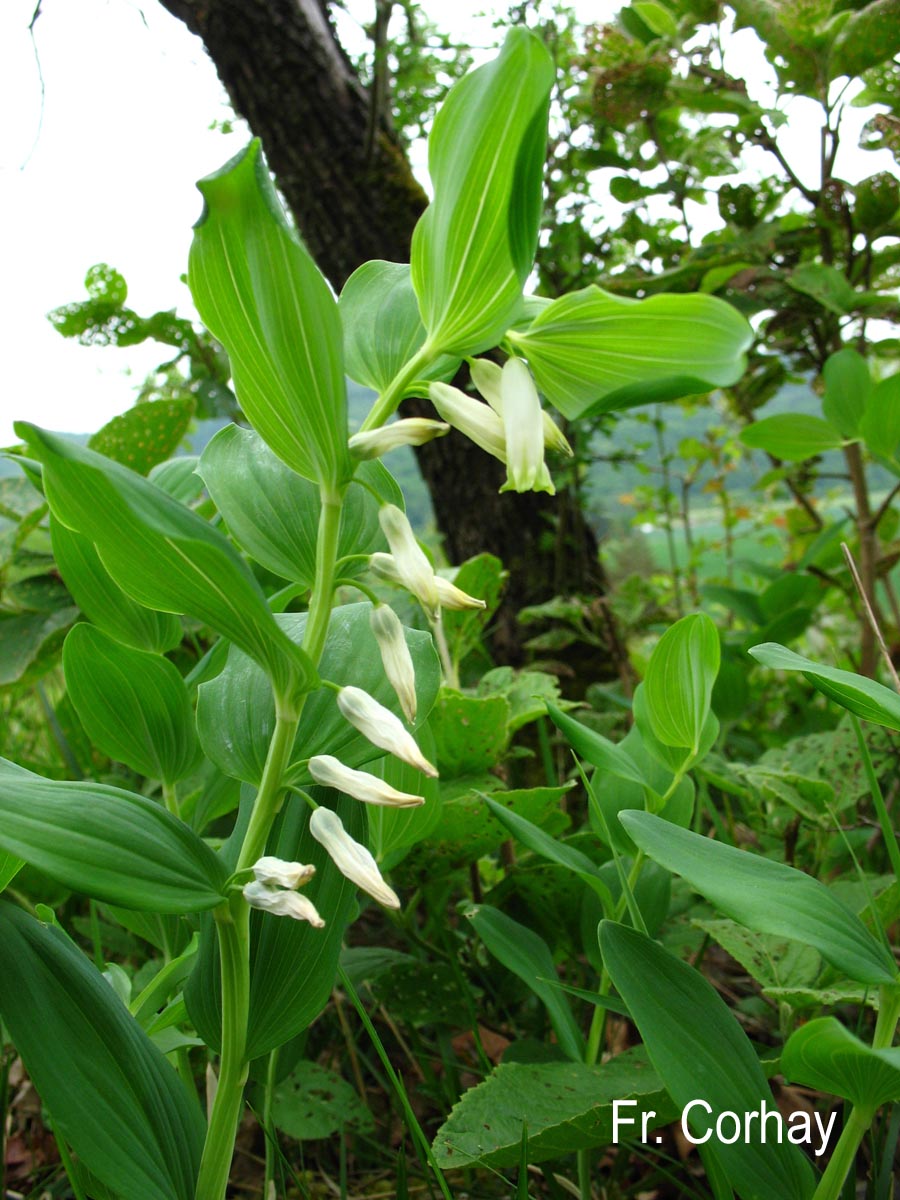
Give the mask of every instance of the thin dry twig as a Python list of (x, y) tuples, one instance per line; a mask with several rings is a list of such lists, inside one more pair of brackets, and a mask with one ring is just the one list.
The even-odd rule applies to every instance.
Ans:
[(896, 690), (900, 694), (900, 678), (895, 668), (881, 630), (868, 597), (863, 587), (856, 564), (849, 547), (846, 543), (842, 542), (841, 547), (858, 592), (864, 606), (868, 621), (876, 639)]

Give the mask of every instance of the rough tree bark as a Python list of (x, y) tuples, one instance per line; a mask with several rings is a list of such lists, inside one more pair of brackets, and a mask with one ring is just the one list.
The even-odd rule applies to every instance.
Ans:
[[(337, 291), (356, 267), (373, 257), (408, 262), (412, 229), (428, 202), (387, 122), (374, 117), (369, 96), (336, 38), (325, 0), (160, 0), (163, 6), (200, 37), (235, 108), (262, 141), (272, 171), (311, 253)], [(596, 591), (603, 587), (594, 537), (582, 521), (568, 521), (567, 544), (560, 555), (554, 536), (558, 503), (542, 495), (497, 495), (502, 476), (501, 466), (455, 433), (421, 448), (417, 455), (450, 561), (458, 562), (485, 549), (499, 556), (510, 571), (510, 583), (495, 633), (494, 650), (500, 661), (517, 662), (522, 651), (514, 614), (522, 605), (547, 599), (557, 591)], [(427, 402), (407, 401), (403, 411), (433, 415)], [(560, 577), (559, 563), (566, 564), (565, 578)]]

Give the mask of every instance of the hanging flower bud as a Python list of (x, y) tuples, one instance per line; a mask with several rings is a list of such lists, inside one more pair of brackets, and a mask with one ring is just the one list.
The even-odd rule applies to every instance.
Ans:
[[(478, 358), (470, 361), (470, 372), (473, 382), (480, 393), (501, 419), (504, 417), (501, 390), (503, 368), (490, 360)], [(547, 411), (541, 409), (544, 448), (571, 456), (573, 452), (568, 440)]]
[(337, 700), (338, 706), (344, 718), (375, 745), (422, 771), (430, 777), (437, 777), (438, 773), (435, 767), (425, 759), (415, 741), (397, 716), (361, 689), (347, 685), (339, 690)]
[(315, 866), (293, 862), (287, 862), (273, 856), (264, 856), (255, 863), (252, 869), (256, 881), (261, 884), (291, 889), (301, 886), (310, 880), (315, 873)]
[(417, 706), (414, 665), (401, 622), (391, 607), (382, 603), (373, 607), (370, 618), (370, 624), (378, 646), (386, 676), (399, 700), (402, 709), (407, 719), (411, 724), (415, 721)]
[(308, 764), (309, 771), (315, 782), (323, 786), (334, 788), (362, 802), (375, 805), (397, 807), (420, 807), (424, 802), (424, 796), (400, 792), (381, 779), (369, 773), (349, 768), (331, 755), (319, 755), (311, 758)]
[(337, 815), (329, 809), (320, 806), (311, 814), (309, 826), (310, 832), (325, 849), (340, 872), (348, 879), (384, 906), (398, 909), (401, 903), (395, 892), (389, 887), (380, 874), (377, 864), (367, 848), (354, 840), (347, 833)]
[(429, 396), (440, 416), (485, 451), (505, 463), (506, 459), (506, 446), (503, 422), (500, 417), (493, 409), (454, 387), (438, 382), (432, 382), (429, 389)]
[(386, 504), (379, 509), (379, 521), (390, 548), (402, 583), (420, 602), (428, 615), (435, 619), (439, 605), (432, 567), (417, 541), (406, 515), (396, 505)]
[(543, 427), (540, 402), (536, 388), (526, 365), (517, 357), (508, 359), (502, 370), (501, 391), (503, 422), (506, 435), (507, 467), (507, 482), (501, 490), (524, 492), (532, 490), (555, 491), (544, 463)]
[(447, 423), (425, 418), (404, 418), (373, 430), (356, 433), (349, 438), (349, 447), (352, 457), (361, 460), (376, 458), (399, 446), (419, 446), (449, 432), (450, 427)]
[(323, 928), (325, 923), (310, 900), (298, 892), (270, 886), (253, 880), (243, 888), (244, 898), (251, 907), (258, 908), (278, 916), (286, 916), (296, 920), (305, 920), (316, 928)]
[(443, 577), (437, 575), (436, 580), (439, 599), (442, 607), (451, 610), (480, 609), (486, 608), (486, 602), (468, 594)]

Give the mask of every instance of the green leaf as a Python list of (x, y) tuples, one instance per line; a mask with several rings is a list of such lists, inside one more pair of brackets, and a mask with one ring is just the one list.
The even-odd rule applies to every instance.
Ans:
[(259, 662), (281, 694), (290, 696), (313, 685), (316, 673), (307, 656), (280, 633), (257, 581), (224, 536), (193, 512), (135, 473), (71, 441), (23, 423), (16, 424), (17, 434), (28, 442), (41, 462), (48, 501), (58, 520), (93, 541), (103, 565), (123, 591), (140, 604), (163, 611), (189, 613), (213, 627)]
[(183, 1083), (130, 1015), (105, 979), (57, 928), (45, 926), (15, 906), (0, 903), (0, 1014), (51, 1117), (55, 1131), (73, 1148), (81, 1161), (123, 1200), (193, 1200), (204, 1134), (198, 1106), (190, 1101)]
[(600, 897), (607, 911), (612, 911), (613, 907), (610, 891), (594, 863), (582, 852), (552, 837), (539, 827), (487, 795), (482, 795), (483, 800), (497, 819), (513, 837), (534, 853), (573, 872)]
[(510, 708), (508, 700), (502, 695), (476, 696), (466, 695), (458, 690), (442, 687), (435, 702), (430, 721), (436, 744), (436, 761), (441, 777), (445, 780), (488, 770), (495, 765), (508, 745), (510, 734), (509, 728)]
[(644, 698), (650, 725), (657, 739), (666, 746), (690, 749), (694, 755), (699, 755), (704, 728), (710, 713), (711, 695), (720, 663), (719, 635), (713, 622), (704, 614), (693, 614), (681, 619), (666, 631), (653, 650), (644, 679)]
[(257, 139), (219, 171), (197, 183), (206, 203), (190, 251), (188, 278), (194, 301), (205, 325), (228, 351), (236, 394), (245, 415), (275, 453), (297, 473), (334, 490), (353, 474), (348, 448), (346, 393), (342, 359), (342, 331), (337, 305), (321, 273), (285, 217), (262, 156), (260, 143)]
[(622, 1128), (636, 1133), (641, 1127), (641, 1114), (649, 1112), (648, 1130), (666, 1124), (678, 1114), (641, 1047), (621, 1053), (600, 1066), (587, 1066), (581, 1063), (501, 1063), (481, 1084), (465, 1092), (435, 1136), (434, 1151), (440, 1168), (463, 1167), (474, 1164), (500, 1169), (516, 1164), (523, 1127), (527, 1128), (529, 1161), (536, 1163), (613, 1142), (613, 1101), (632, 1099), (638, 1102), (623, 1113), (638, 1124)]
[(545, 980), (556, 976), (556, 972), (552, 957), (546, 943), (535, 933), (498, 910), (487, 905), (479, 904), (469, 907), (465, 914), (492, 955), (527, 984), (545, 1006), (563, 1052), (571, 1059), (577, 1062), (583, 1058), (584, 1041), (565, 996)]
[(825, 387), (823, 399), (823, 413), (828, 422), (847, 438), (855, 437), (866, 409), (868, 396), (872, 389), (872, 382), (867, 362), (856, 350), (847, 347), (829, 356), (823, 368)]
[(631, 782), (643, 787), (647, 786), (643, 775), (626, 750), (564, 713), (555, 705), (547, 702), (546, 706), (548, 714), (578, 757), (606, 773)]
[[(252, 1061), (293, 1039), (311, 1023), (325, 1007), (334, 986), (339, 955), (346, 928), (355, 911), (356, 888), (339, 871), (326, 851), (308, 831), (309, 807), (301, 797), (287, 797), (266, 850), (268, 854), (313, 865), (317, 874), (303, 889), (326, 922), (325, 929), (257, 910), (250, 913), (251, 976), (247, 1055)], [(221, 991), (217, 940), (209, 923), (202, 938), (198, 962), (184, 990), (189, 1017), (206, 1043), (218, 1050), (221, 1034)], [(311, 788), (310, 792), (320, 804), (334, 805), (349, 835), (361, 843), (365, 837), (365, 815), (362, 805), (324, 789)]]
[[(687, 747), (677, 748), (666, 745), (657, 738), (652, 725), (646, 695), (646, 684), (641, 682), (635, 690), (632, 706), (635, 727), (639, 733), (641, 746), (654, 761), (666, 768), (671, 776), (684, 769), (693, 752)], [(720, 728), (716, 715), (711, 710), (704, 724), (701, 736), (699, 750), (696, 756), (698, 762), (707, 755), (717, 740)], [(629, 742), (631, 736), (626, 736), (625, 743)]]
[(100, 630), (82, 623), (71, 629), (64, 646), (63, 661), (67, 691), (89, 736), (106, 755), (129, 766), (139, 774), (171, 784), (189, 773), (196, 761), (198, 751), (192, 708), (184, 682), (174, 665), (160, 656), (123, 646)]
[(896, 461), (898, 448), (900, 444), (900, 374), (895, 374), (881, 381), (872, 388), (866, 400), (866, 408), (859, 425), (859, 430), (869, 450), (874, 454)]
[(778, 988), (806, 987), (812, 984), (821, 971), (821, 958), (814, 948), (801, 942), (758, 933), (730, 920), (705, 919), (691, 922), (707, 933), (737, 961), (763, 989)]
[(859, 305), (861, 297), (838, 268), (818, 262), (806, 262), (799, 265), (791, 272), (786, 281), (791, 288), (813, 298), (828, 311), (840, 316), (852, 311)]
[(57, 567), (73, 597), (82, 611), (92, 622), (124, 644), (155, 653), (168, 651), (180, 643), (182, 636), (181, 621), (171, 613), (155, 611), (133, 601), (112, 579), (102, 563), (93, 542), (87, 537), (68, 528), (51, 514), (50, 527), (52, 546)]
[(864, 719), (900, 732), (900, 696), (892, 690), (866, 677), (847, 671), (818, 664), (776, 643), (764, 643), (750, 648), (749, 654), (764, 666), (777, 670), (800, 671), (817, 690), (847, 710)]
[(654, 34), (667, 37), (676, 37), (678, 30), (677, 23), (669, 10), (655, 0), (636, 0), (631, 6)]
[(834, 1017), (822, 1017), (808, 1022), (792, 1034), (782, 1051), (781, 1070), (788, 1080), (845, 1098), (867, 1111), (873, 1111), (887, 1103), (900, 1100), (900, 1047), (875, 1049), (863, 1042), (848, 1030)]
[(467, 560), (458, 567), (451, 577), (451, 582), (463, 591), (485, 602), (486, 607), (482, 609), (442, 610), (442, 620), (445, 634), (453, 661), (458, 664), (474, 649), (480, 644), (483, 633), (498, 607), (503, 589), (508, 578), (508, 574), (499, 558), (489, 553), (481, 553)]
[(92, 436), (87, 444), (91, 449), (145, 476), (153, 467), (171, 457), (186, 433), (194, 412), (194, 400), (188, 398), (154, 401), (138, 404), (123, 414), (115, 417)]
[(182, 914), (210, 909), (221, 902), (227, 872), (212, 850), (192, 831), (155, 802), (143, 796), (100, 784), (55, 781), (5, 770), (0, 775), (0, 848), (22, 859), (66, 887), (112, 904), (154, 912)]
[[(258, 786), (275, 726), (275, 703), (264, 673), (239, 648), (230, 648), (224, 669), (213, 679), (201, 685), (198, 692), (197, 729), (205, 753), (225, 774)], [(320, 666), (322, 676), (337, 684), (358, 686), (399, 716), (401, 712), (398, 700), (385, 676), (369, 622), (370, 603), (337, 606), (331, 613), (327, 638)], [(284, 781), (299, 786), (310, 781), (304, 763), (315, 754), (333, 754), (348, 766), (357, 767), (382, 756), (381, 752), (340, 715), (333, 692), (322, 688), (307, 696)], [(424, 722), (434, 702), (440, 679), (439, 665), (430, 634), (407, 629), (406, 634), (416, 672), (419, 722)], [(286, 638), (296, 644), (302, 640), (307, 614), (278, 614), (274, 619)]]
[(731, 305), (716, 297), (701, 294), (657, 295), (639, 301), (613, 295), (593, 286), (563, 296), (547, 305), (524, 332), (510, 332), (509, 339), (527, 359), (540, 389), (554, 406), (571, 419), (699, 393), (736, 383), (745, 369), (744, 353), (753, 338), (750, 327)]
[(704, 1145), (743, 1200), (808, 1200), (814, 1189), (813, 1170), (798, 1148), (771, 1140), (761, 1145), (759, 1122), (751, 1126), (748, 1140), (743, 1137), (729, 1145), (715, 1139), (714, 1125), (719, 1112), (777, 1111), (760, 1062), (744, 1032), (719, 995), (699, 973), (639, 932), (605, 920), (600, 927), (600, 943), (604, 964), (639, 1029), (651, 1061), (681, 1112), (693, 1101), (704, 1100), (713, 1112), (694, 1106), (687, 1121), (697, 1138), (711, 1131), (714, 1138)]
[[(321, 501), (318, 487), (286, 467), (256, 432), (229, 424), (213, 437), (204, 449), (198, 469), (231, 534), (247, 554), (280, 577), (311, 587), (315, 579), (317, 538)], [(376, 460), (358, 464), (357, 477), (347, 490), (341, 514), (337, 557), (388, 549), (378, 522), (378, 504), (369, 487), (386, 502), (403, 507), (402, 493), (384, 466)], [(352, 563), (341, 569), (343, 574), (352, 575), (365, 565)]]
[[(340, 295), (339, 308), (344, 330), (344, 351), (346, 371), (351, 379), (379, 393), (383, 392), (424, 343), (426, 336), (411, 278), (410, 265), (376, 260), (363, 263), (348, 279)], [(460, 358), (441, 356), (421, 373), (420, 380), (451, 380), (459, 366)]]
[(838, 430), (826, 420), (812, 415), (793, 413), (785, 413), (760, 419), (746, 427), (740, 434), (740, 440), (749, 447), (763, 450), (781, 460), (801, 462), (840, 447), (842, 443), (842, 437)]
[(370, 1134), (375, 1131), (373, 1117), (354, 1089), (343, 1077), (313, 1061), (303, 1060), (282, 1080), (274, 1087), (271, 1103), (271, 1118), (275, 1127), (290, 1137), (299, 1140), (322, 1139), (339, 1132), (352, 1130)]
[(835, 39), (829, 62), (829, 77), (834, 78), (841, 75), (854, 77), (882, 62), (886, 62), (900, 52), (900, 3), (896, 0), (875, 0), (852, 12)]
[(841, 903), (828, 888), (813, 877), (788, 866), (681, 829), (651, 814), (633, 811), (620, 814), (620, 821), (637, 845), (652, 859), (686, 879), (690, 885), (724, 914), (758, 932), (794, 939), (816, 948), (825, 960), (856, 981), (877, 984), (893, 983), (898, 973), (892, 958), (852, 912)]
[(71, 605), (54, 612), (25, 613), (17, 616), (0, 614), (0, 686), (40, 677), (58, 661), (58, 653), (68, 629), (77, 616), (77, 610)]
[(523, 26), (509, 30), (499, 57), (470, 73), (454, 87), (438, 112), (429, 139), (429, 171), (435, 197), (414, 230), (411, 258), (412, 281), (430, 344), (438, 351), (463, 356), (493, 347), (515, 318), (524, 285), (533, 265), (540, 221), (549, 96), (554, 74), (551, 59), (539, 38)]

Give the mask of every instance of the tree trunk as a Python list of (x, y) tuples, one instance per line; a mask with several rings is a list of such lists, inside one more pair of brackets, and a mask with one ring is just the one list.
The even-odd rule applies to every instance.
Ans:
[[(355, 268), (371, 258), (408, 262), (411, 231), (428, 201), (384, 115), (373, 112), (369, 97), (337, 40), (324, 0), (160, 0), (164, 7), (201, 38), (234, 107), (262, 141), (270, 168), (313, 256), (333, 287), (338, 291)], [(510, 573), (510, 584), (495, 630), (494, 650), (500, 661), (515, 662), (522, 656), (515, 613), (522, 605), (547, 599), (557, 591), (596, 591), (603, 585), (595, 538), (583, 522), (571, 524), (560, 555), (554, 541), (556, 502), (543, 495), (497, 494), (502, 478), (500, 465), (456, 433), (421, 448), (417, 455), (450, 561), (457, 562), (486, 549), (501, 558)], [(405, 402), (404, 412), (435, 415), (425, 400)], [(558, 562), (567, 564), (566, 578), (560, 578)]]

